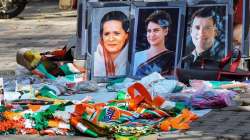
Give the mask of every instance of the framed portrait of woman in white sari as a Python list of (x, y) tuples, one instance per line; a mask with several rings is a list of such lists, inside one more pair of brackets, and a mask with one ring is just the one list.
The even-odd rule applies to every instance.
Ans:
[(127, 76), (128, 70), (128, 57), (129, 35), (130, 20), (129, 16), (130, 8), (130, 3), (126, 2), (89, 2), (88, 5), (88, 34), (89, 38), (88, 42), (88, 49), (90, 64), (89, 62), (90, 68), (90, 78), (102, 82), (106, 81), (110, 79), (115, 78)]

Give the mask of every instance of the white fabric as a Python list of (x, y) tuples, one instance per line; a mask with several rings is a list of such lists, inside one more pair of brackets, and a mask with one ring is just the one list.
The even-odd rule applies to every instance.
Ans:
[[(107, 76), (106, 73), (105, 61), (103, 51), (102, 45), (98, 44), (96, 52), (94, 54), (94, 76)], [(126, 69), (128, 57), (128, 46), (126, 45), (121, 52), (117, 57), (114, 62), (115, 68), (115, 76), (127, 75), (126, 74)]]

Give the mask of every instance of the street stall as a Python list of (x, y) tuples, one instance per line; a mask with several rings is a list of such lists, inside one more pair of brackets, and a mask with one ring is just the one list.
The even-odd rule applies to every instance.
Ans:
[[(159, 139), (160, 134), (184, 133), (190, 129), (190, 124), (214, 109), (241, 105), (237, 100), (241, 94), (249, 93), (250, 87), (248, 79), (250, 75), (249, 70), (242, 63), (242, 55), (248, 55), (241, 51), (246, 47), (246, 43), (240, 47), (232, 47), (233, 17), (234, 6), (238, 7), (241, 2), (235, 3), (224, 0), (217, 2), (211, 0), (207, 2), (195, 1), (142, 2), (144, 1), (124, 2), (88, 2), (83, 0), (78, 3), (78, 28), (75, 42), (57, 50), (41, 52), (24, 48), (18, 51), (16, 57), (17, 63), (22, 66), (21, 71), (10, 79), (0, 79), (0, 97), (1, 101), (0, 112), (0, 135), (14, 134), (21, 135), (34, 134), (54, 136), (56, 135), (69, 136), (105, 137), (109, 139), (138, 139), (155, 133)], [(247, 19), (245, 17), (243, 29), (246, 33)], [(245, 6), (243, 11), (249, 9)]]

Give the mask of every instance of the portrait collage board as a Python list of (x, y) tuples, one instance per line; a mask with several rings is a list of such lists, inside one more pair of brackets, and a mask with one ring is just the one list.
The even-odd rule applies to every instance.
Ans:
[[(214, 45), (210, 51), (220, 59), (226, 55), (229, 51), (233, 49), (233, 8), (233, 0), (204, 1), (200, 0), (180, 0), (178, 1), (156, 2), (133, 1), (93, 2), (82, 2), (81, 9), (82, 12), (78, 18), (78, 30), (77, 34), (79, 39), (81, 49), (77, 53), (82, 55), (82, 58), (86, 58), (89, 79), (93, 79), (99, 82), (106, 82), (113, 79), (126, 77), (130, 77), (135, 79), (139, 79), (156, 71), (167, 78), (176, 79), (175, 68), (186, 68), (186, 59), (195, 52), (196, 44), (204, 48), (208, 48), (212, 45)], [(205, 18), (194, 18), (197, 13), (201, 17), (210, 13), (213, 19), (202, 20)], [(244, 28), (249, 19), (243, 18)], [(245, 42), (249, 41), (249, 35), (247, 35)], [(240, 49), (250, 47), (245, 45)], [(243, 11), (250, 8), (243, 8)], [(241, 29), (245, 32), (245, 28)], [(204, 35), (200, 35), (202, 31)]]

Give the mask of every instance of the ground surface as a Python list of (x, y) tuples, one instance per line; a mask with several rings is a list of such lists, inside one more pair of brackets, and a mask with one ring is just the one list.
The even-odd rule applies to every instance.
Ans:
[[(24, 47), (44, 51), (62, 47), (67, 43), (68, 39), (75, 35), (76, 31), (76, 11), (71, 10), (67, 11), (58, 9), (58, 0), (37, 0), (29, 3), (23, 13), (16, 18), (5, 20), (0, 20), (0, 76), (7, 77), (10, 75), (14, 75), (14, 72), (17, 66), (15, 56), (17, 50)], [(242, 140), (240, 139), (250, 140), (250, 114), (249, 110), (250, 99), (250, 95), (241, 95), (241, 100), (248, 109), (240, 109), (237, 107), (214, 110), (210, 112), (195, 122), (191, 124), (191, 130), (185, 133), (179, 134), (175, 134), (161, 133), (159, 139), (174, 140), (172, 139), (185, 140), (214, 140), (218, 139), (225, 140)], [(0, 136), (0, 140), (45, 140), (54, 139), (63, 140), (70, 139), (75, 140), (86, 139), (90, 139), (92, 138), (80, 137), (68, 137), (28, 136)], [(141, 138), (151, 140), (156, 139), (155, 134), (150, 137), (145, 137)]]
[(17, 17), (12, 19), (8, 19), (0, 20), (0, 59), (1, 57), (0, 65), (1, 71), (6, 70), (15, 70), (17, 65), (16, 62), (16, 51), (21, 48), (29, 48), (38, 50), (43, 51), (50, 50), (54, 48), (60, 48), (64, 46), (67, 42), (69, 38), (76, 34), (76, 10), (60, 10), (58, 7), (58, 0), (36, 0), (28, 3), (24, 11)]

